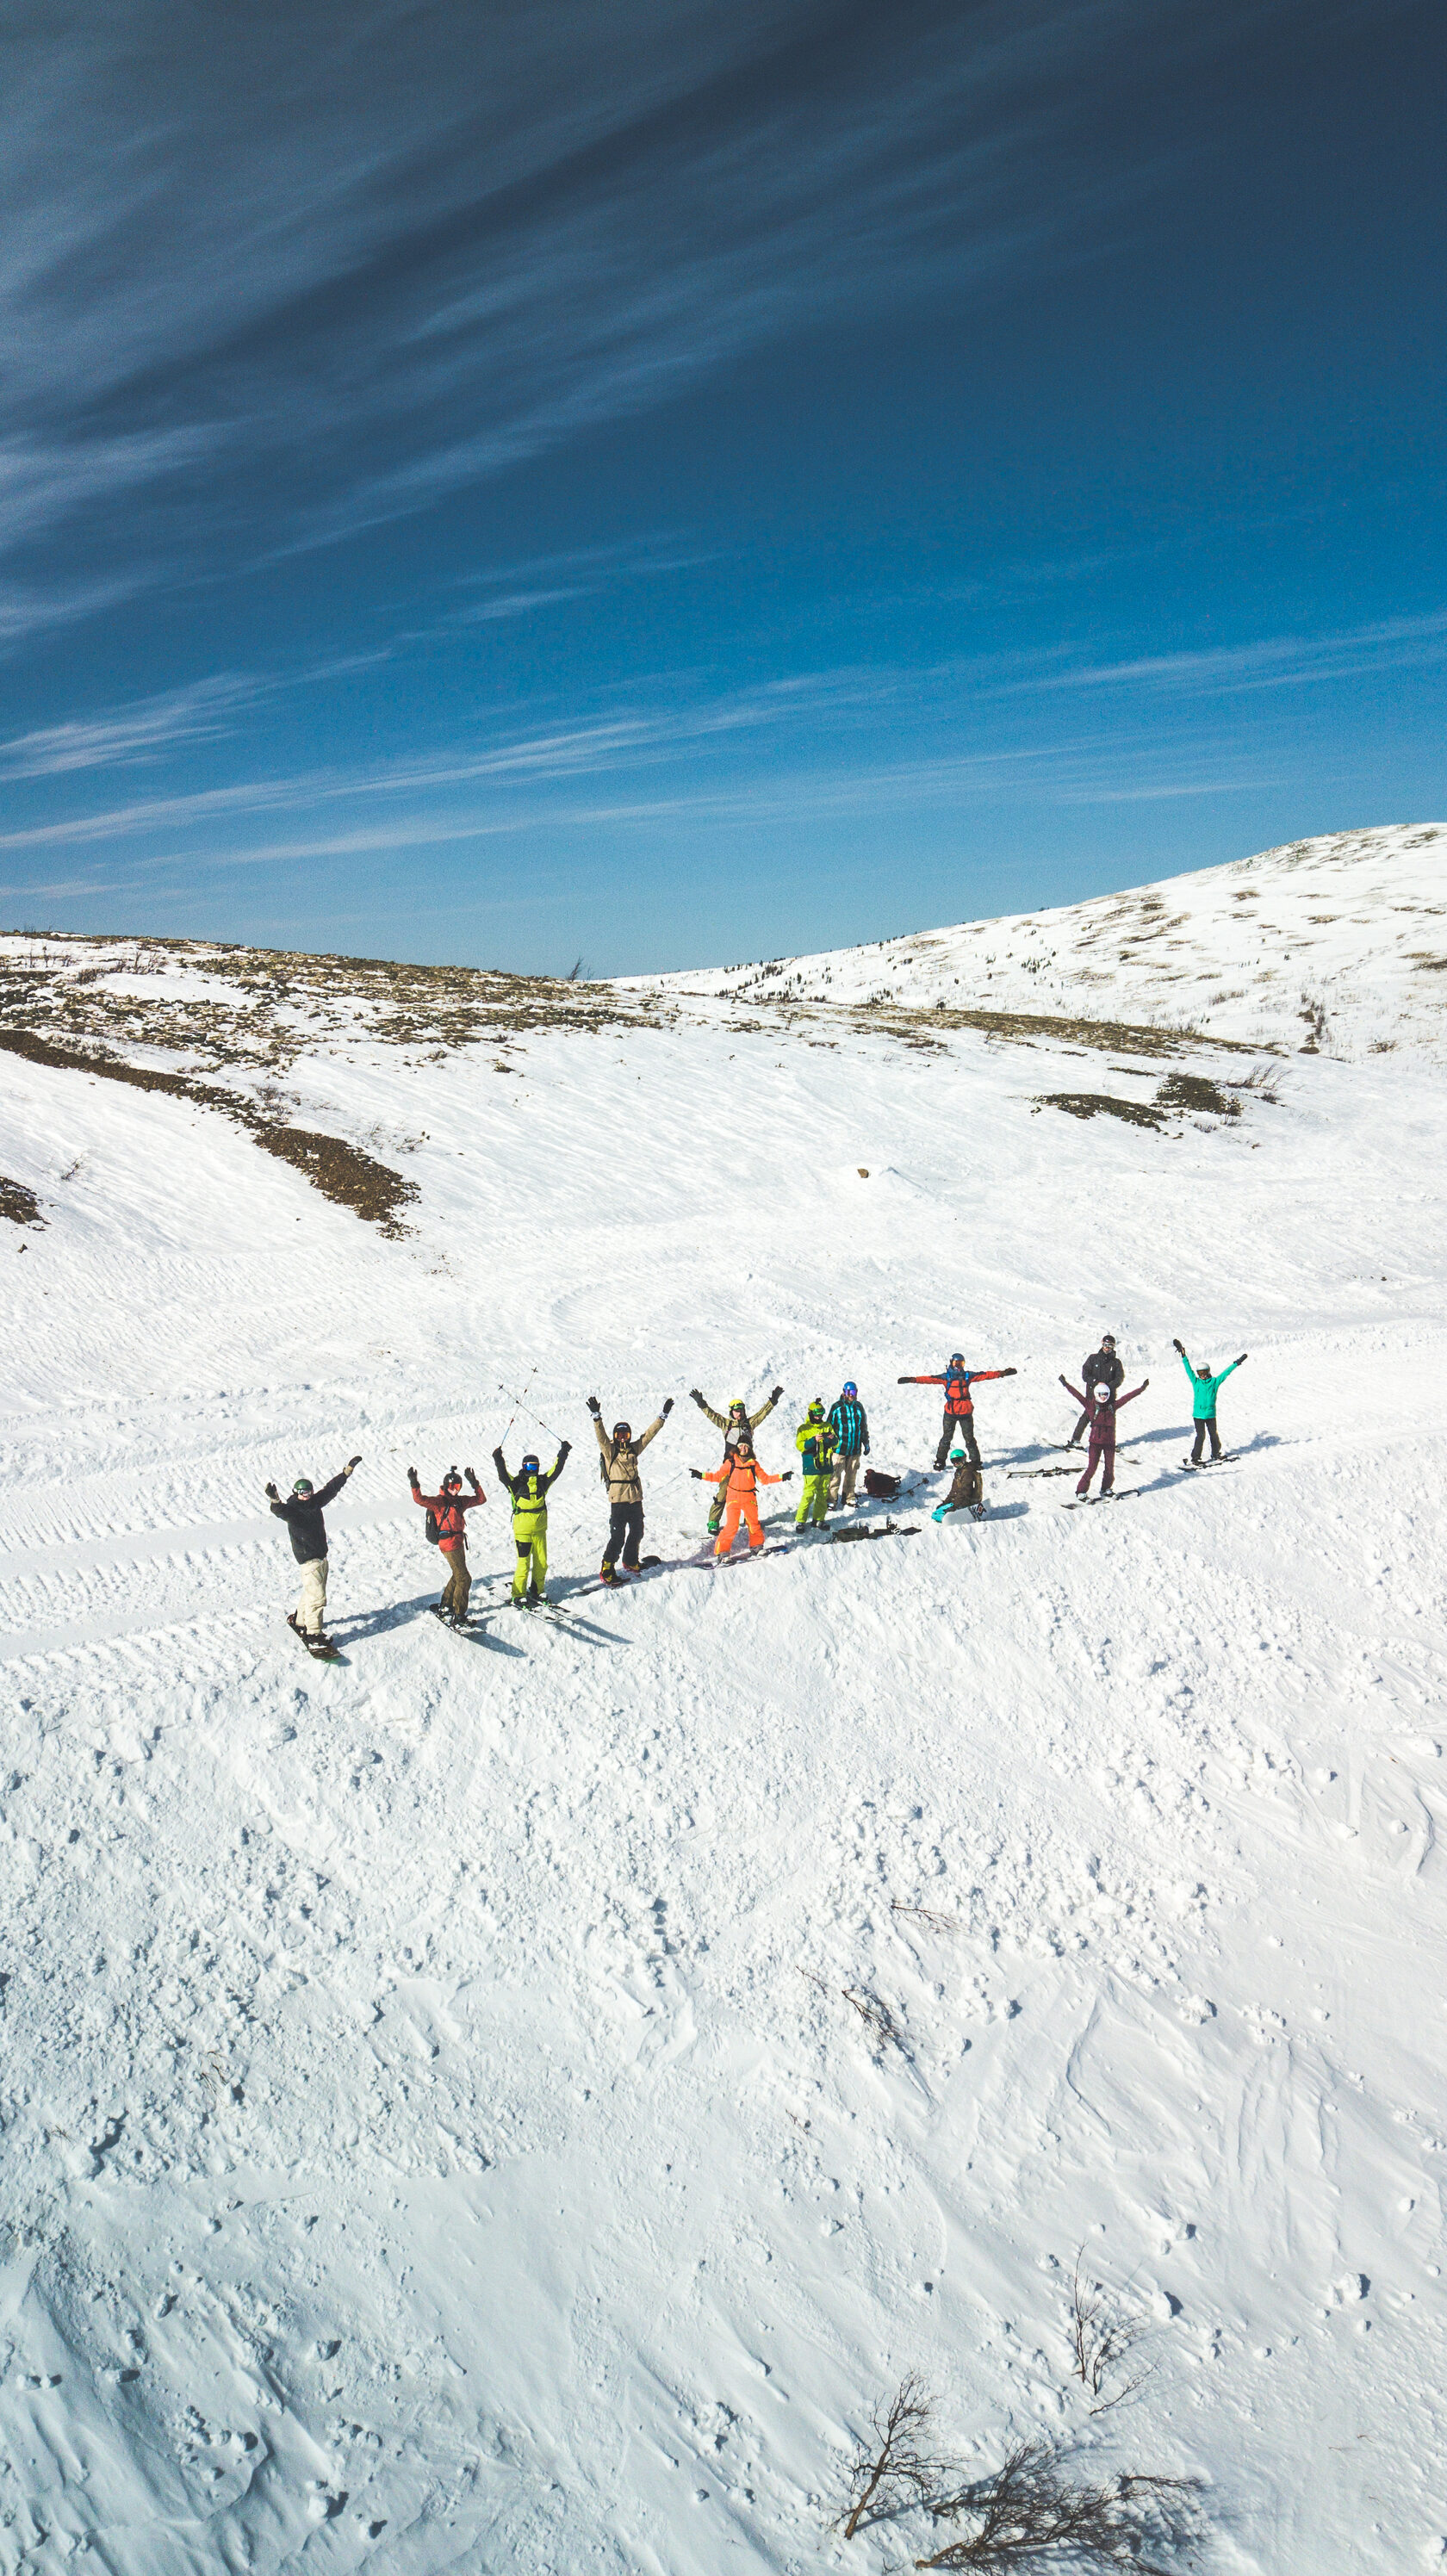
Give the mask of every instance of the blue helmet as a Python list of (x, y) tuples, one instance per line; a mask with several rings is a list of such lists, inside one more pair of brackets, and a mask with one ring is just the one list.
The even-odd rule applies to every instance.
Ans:
[(843, 1388), (843, 1394), (846, 1398), (857, 1399), (857, 1384), (853, 1381), (846, 1381)]
[(949, 1365), (953, 1368), (963, 1368), (965, 1365), (963, 1352), (956, 1351), (951, 1356)]

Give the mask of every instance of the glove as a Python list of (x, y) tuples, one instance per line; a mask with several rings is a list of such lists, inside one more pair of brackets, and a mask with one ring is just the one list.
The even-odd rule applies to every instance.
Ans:
[(1142, 1391), (1145, 1391), (1148, 1387), (1150, 1382), (1148, 1377), (1146, 1380), (1142, 1382)]
[(1244, 1363), (1249, 1356), (1249, 1353), (1242, 1353), (1236, 1364), (1238, 1366)]
[(600, 1403), (596, 1396), (590, 1395), (587, 1399), (587, 1410), (595, 1417), (599, 1416), (601, 1411)]
[(478, 1481), (474, 1472), (469, 1465), (464, 1471), (467, 1480), (472, 1486), (476, 1487)]
[(1180, 1355), (1184, 1356), (1184, 1347), (1182, 1342), (1178, 1339), (1173, 1337), (1173, 1346)]
[(703, 1481), (703, 1471), (690, 1468), (689, 1472), (692, 1479), (696, 1481)]
[(347, 1462), (346, 1472), (348, 1476), (362, 1463), (361, 1456), (359, 1452)]
[(1008, 1377), (1019, 1373), (1017, 1368), (1013, 1367), (1008, 1367), (1000, 1372), (1001, 1377)]
[(793, 1480), (794, 1471), (785, 1471), (781, 1477), (780, 1481), (785, 1482)]
[(264, 1491), (267, 1497), (273, 1500), (279, 1499), (278, 1488), (274, 1482), (270, 1482), (265, 1485)]
[(771, 1391), (771, 1400), (776, 1402), (782, 1397), (784, 1390), (783, 1385), (775, 1385)]
[(696, 1388), (689, 1390), (690, 1398), (702, 1407), (705, 1403), (705, 1399), (701, 1391)]
[(559, 1458), (560, 1464), (570, 1453), (572, 1443), (565, 1440), (560, 1443)]
[(897, 1379), (897, 1383), (902, 1384), (913, 1382), (911, 1378), (907, 1376), (902, 1375)]
[(415, 1466), (408, 1466), (407, 1473), (409, 1484), (414, 1488), (418, 1486), (419, 1482), (418, 1472)]
[(662, 1408), (662, 1415), (666, 1418), (671, 1412), (673, 1408), (674, 1400), (670, 1398), (664, 1401)]

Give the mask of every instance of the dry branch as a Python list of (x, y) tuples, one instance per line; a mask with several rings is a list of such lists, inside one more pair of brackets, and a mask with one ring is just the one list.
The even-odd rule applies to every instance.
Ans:
[(840, 2518), (845, 2539), (911, 2505), (927, 2503), (940, 2472), (919, 2445), (931, 2421), (932, 2402), (915, 2373), (906, 2377), (887, 2406), (872, 2411), (868, 2440), (862, 2441), (848, 2472), (848, 2496)]
[(1046, 2563), (1083, 2568), (1137, 2570), (1139, 2576), (1171, 2576), (1161, 2552), (1176, 2553), (1201, 2533), (1196, 2488), (1191, 2481), (1130, 2473), (1100, 2484), (1074, 2483), (1047, 2442), (1035, 2437), (1017, 2443), (997, 2472), (962, 2488), (954, 2495), (926, 2500), (935, 2521), (970, 2519), (974, 2528), (914, 2564), (921, 2569), (953, 2570), (1030, 2568)]

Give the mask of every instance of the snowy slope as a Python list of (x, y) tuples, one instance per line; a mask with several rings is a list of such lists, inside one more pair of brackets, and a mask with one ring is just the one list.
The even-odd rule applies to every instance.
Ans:
[(888, 940), (867, 948), (652, 980), (661, 991), (724, 995), (750, 1001), (1070, 1012), (1203, 1030), (1221, 1038), (1296, 1049), (1308, 1041), (1350, 1059), (1403, 1046), (1442, 1053), (1447, 1035), (1447, 826), (1423, 825), (1327, 836), (1083, 904)]
[[(0, 1991), (0, 2570), (98, 2563), (121, 2576), (220, 2576), (228, 2570), (869, 2571), (920, 2553), (930, 2526), (831, 2531), (854, 2435), (909, 2369), (932, 2387), (955, 2458), (984, 2469), (1037, 2426), (1098, 2465), (1200, 2476), (1211, 2534), (1196, 2563), (1239, 2576), (1388, 2576), (1447, 2541), (1441, 2461), (1447, 1758), (1443, 1736), (1447, 1103), (1430, 1061), (1293, 1053), (1232, 1117), (1063, 1117), (1040, 1097), (1147, 1078), (1069, 1040), (1015, 1047), (963, 1029), (931, 1048), (699, 1002), (660, 1026), (603, 1018), (450, 1049), (278, 960), (290, 1052), (273, 1077), (297, 1119), (388, 1156), (418, 1184), (406, 1235), (390, 1242), (215, 1110), (64, 1067), (0, 1056), (0, 1172), (35, 1194), (44, 1226), (0, 1224), (8, 1376), (0, 1423), (0, 1895), (9, 1932)], [(759, 1446), (781, 1468), (810, 1395), (859, 1379), (879, 1465), (927, 1469), (939, 1421), (935, 1392), (896, 1384), (956, 1347), (1021, 1374), (979, 1392), (990, 1518), (935, 1527), (932, 1474), (905, 1496), (913, 1538), (803, 1548), (580, 1600), (605, 1524), (583, 1399), (640, 1422), (680, 1399), (645, 1460), (650, 1542), (672, 1559), (696, 1544), (715, 1441), (686, 1394), (789, 1389)], [(548, 1424), (577, 1443), (554, 1502), (552, 1573), (575, 1629), (495, 1610), (481, 1639), (450, 1638), (423, 1611), (437, 1580), (404, 1471), (489, 1462), (515, 1404), (509, 1459)], [(1109, 1323), (1138, 1382), (1119, 1480), (1142, 1501), (1068, 1512), (1048, 1467), (1073, 1415), (1059, 1384)], [(357, 1450), (365, 1463), (332, 1517), (336, 1668), (312, 1666), (281, 1623), (294, 1569), (260, 1491)], [(1078, 2250), (1148, 2325), (1148, 2378), (1097, 2416), (1069, 2372), (1067, 2290)], [(1181, 1476), (1189, 1403), (1170, 1335), (1213, 1363), (1250, 1351), (1221, 1402), (1237, 1465)], [(146, 963), (232, 1012), (234, 973), (182, 951)], [(499, 1605), (511, 1549), (493, 1497), (473, 1555)], [(1194, 1052), (1183, 1063), (1249, 1083), (1251, 1060)]]

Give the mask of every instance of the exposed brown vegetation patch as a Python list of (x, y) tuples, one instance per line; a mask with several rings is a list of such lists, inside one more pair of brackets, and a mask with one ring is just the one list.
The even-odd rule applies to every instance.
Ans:
[(1172, 1073), (1159, 1085), (1155, 1100), (1163, 1108), (1196, 1115), (1210, 1115), (1233, 1121), (1241, 1115), (1240, 1099), (1204, 1076), (1184, 1073)]
[(1080, 1119), (1089, 1119), (1103, 1113), (1134, 1125), (1159, 1130), (1166, 1124), (1165, 1114), (1154, 1105), (1134, 1102), (1108, 1095), (1085, 1093), (1056, 1093), (1037, 1096), (1037, 1106), (1049, 1106)]
[(149, 1092), (160, 1092), (230, 1116), (250, 1132), (263, 1149), (294, 1166), (328, 1198), (351, 1208), (393, 1238), (403, 1233), (398, 1211), (418, 1195), (416, 1185), (344, 1141), (282, 1123), (243, 1094), (156, 1068), (131, 1065), (106, 1054), (63, 1047), (30, 1031), (0, 1027), (0, 1049), (51, 1069), (75, 1071)]
[(44, 1227), (46, 1221), (40, 1213), (39, 1202), (35, 1194), (24, 1185), (0, 1174), (0, 1217), (20, 1226)]

